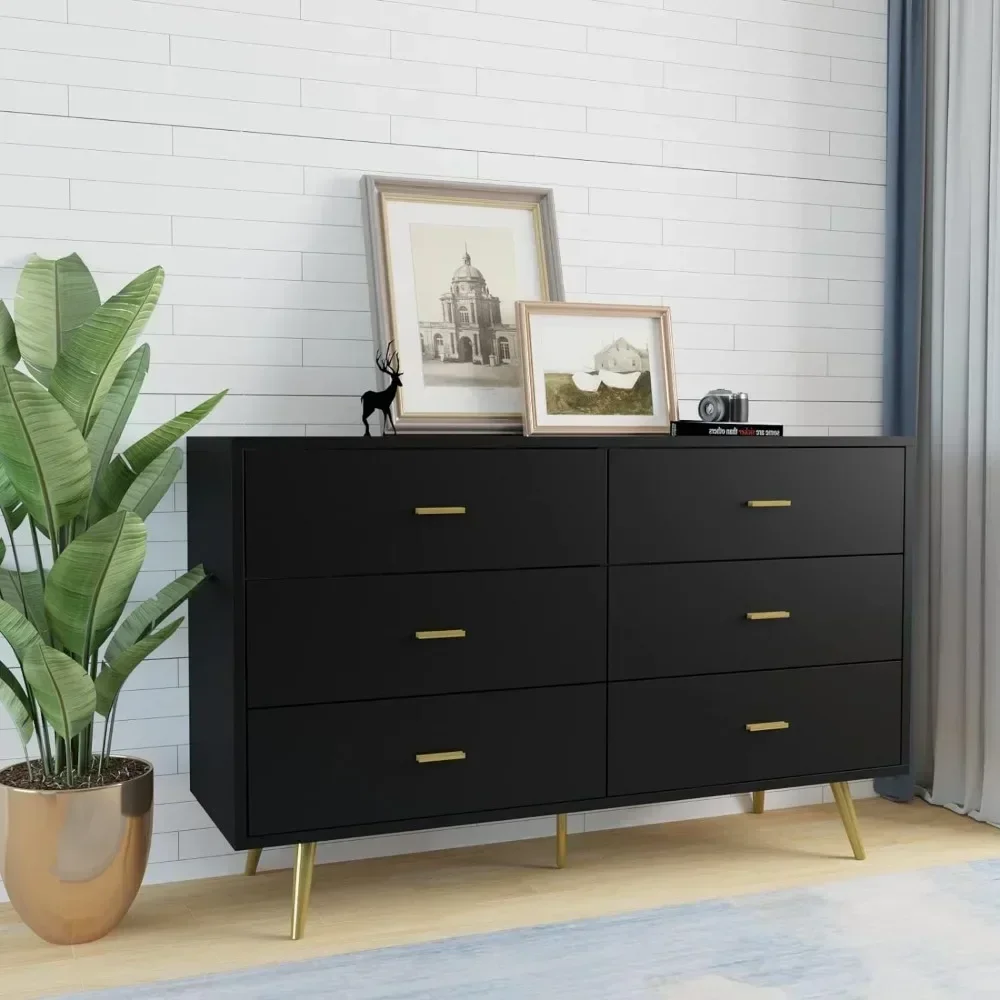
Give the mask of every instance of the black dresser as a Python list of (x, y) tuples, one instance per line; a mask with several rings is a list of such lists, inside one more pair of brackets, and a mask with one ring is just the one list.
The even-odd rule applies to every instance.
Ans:
[(265, 846), (297, 844), (292, 936), (302, 934), (316, 841), (534, 815), (557, 815), (557, 863), (564, 863), (566, 813), (745, 791), (760, 811), (764, 789), (831, 782), (856, 858), (864, 857), (846, 781), (905, 771), (908, 748), (909, 488), (914, 457), (908, 440), (869, 438), (718, 439), (649, 437), (578, 439), (401, 436), (397, 438), (191, 438), (188, 443), (189, 559), (213, 575), (190, 605), (191, 790), (233, 847), (249, 850), (248, 873)]

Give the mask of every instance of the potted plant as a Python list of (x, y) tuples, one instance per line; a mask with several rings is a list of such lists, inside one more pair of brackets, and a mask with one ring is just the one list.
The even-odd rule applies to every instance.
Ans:
[(153, 769), (147, 761), (111, 754), (115, 712), (122, 686), (139, 663), (173, 635), (184, 619), (167, 620), (206, 576), (196, 567), (125, 613), (146, 549), (146, 519), (172, 484), (184, 458), (175, 443), (218, 405), (223, 392), (171, 420), (116, 453), (150, 363), (150, 347), (135, 345), (159, 298), (165, 276), (159, 266), (146, 271), (103, 304), (91, 274), (78, 255), (52, 261), (32, 256), (20, 275), (13, 318), (0, 301), (0, 511), (6, 536), (0, 544), (0, 576), (0, 631), (14, 655), (0, 664), (0, 700), (12, 718), (24, 749), (24, 761), (0, 771), (0, 874), (17, 913), (39, 936), (57, 944), (96, 940), (116, 926), (133, 902), (145, 872), (152, 828)]

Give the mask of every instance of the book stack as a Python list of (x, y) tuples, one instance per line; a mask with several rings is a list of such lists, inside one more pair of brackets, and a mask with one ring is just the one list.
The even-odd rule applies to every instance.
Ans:
[(720, 423), (695, 420), (671, 421), (671, 436), (700, 436), (733, 438), (734, 437), (750, 437), (759, 438), (783, 436), (783, 425), (748, 423)]

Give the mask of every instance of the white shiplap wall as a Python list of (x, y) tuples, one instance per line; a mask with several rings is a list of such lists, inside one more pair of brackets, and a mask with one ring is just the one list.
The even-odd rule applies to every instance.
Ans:
[[(723, 385), (749, 392), (754, 419), (783, 422), (791, 434), (874, 433), (880, 421), (885, 102), (885, 0), (35, 0), (0, 0), (0, 294), (11, 303), (18, 268), (31, 251), (52, 257), (78, 250), (96, 272), (105, 296), (148, 265), (163, 264), (169, 276), (150, 334), (154, 360), (132, 436), (225, 386), (233, 393), (201, 433), (317, 435), (357, 433), (358, 395), (374, 381), (357, 179), (365, 171), (555, 186), (567, 295), (575, 299), (665, 303), (673, 308), (682, 416), (705, 391)], [(152, 758), (159, 773), (151, 881), (232, 872), (240, 864), (188, 793), (186, 634), (184, 630), (132, 679), (119, 711), (118, 744)], [(184, 481), (149, 520), (150, 556), (135, 597), (142, 599), (186, 566)], [(551, 832), (550, 820), (327, 845), (320, 858), (359, 856)], [(741, 809), (744, 803), (728, 799), (573, 818), (571, 830)], [(0, 730), (0, 760), (18, 757), (17, 740), (5, 719)], [(819, 800), (819, 789), (775, 793), (773, 804)], [(289, 853), (277, 850), (264, 864), (287, 864)]]

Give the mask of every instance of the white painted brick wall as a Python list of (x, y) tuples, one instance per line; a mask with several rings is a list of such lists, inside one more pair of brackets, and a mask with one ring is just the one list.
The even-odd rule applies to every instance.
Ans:
[[(567, 287), (576, 299), (665, 303), (673, 308), (682, 415), (704, 391), (722, 384), (749, 392), (755, 419), (783, 422), (791, 434), (875, 433), (880, 420), (885, 101), (885, 0), (1, 0), (0, 5), (0, 295), (9, 301), (26, 254), (82, 253), (108, 295), (140, 270), (159, 262), (169, 272), (162, 303), (148, 333), (154, 359), (131, 438), (227, 385), (233, 393), (201, 433), (320, 435), (357, 433), (359, 394), (374, 381), (357, 178), (365, 171), (551, 185), (555, 187)], [(118, 745), (151, 757), (159, 774), (151, 881), (233, 872), (240, 865), (188, 792), (187, 638), (183, 629), (132, 679), (119, 709)], [(353, 857), (551, 833), (551, 820), (536, 820), (327, 845), (320, 858)], [(139, 599), (185, 568), (185, 474), (149, 521), (150, 551), (135, 597)], [(729, 798), (573, 817), (574, 830), (738, 810), (746, 803)], [(0, 725), (0, 761), (17, 758), (17, 740), (6, 719)], [(819, 788), (775, 793), (773, 805), (820, 800)], [(288, 864), (288, 851), (273, 851), (264, 865)]]

